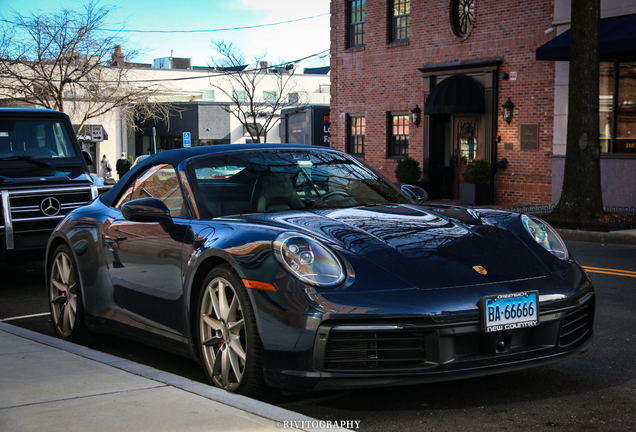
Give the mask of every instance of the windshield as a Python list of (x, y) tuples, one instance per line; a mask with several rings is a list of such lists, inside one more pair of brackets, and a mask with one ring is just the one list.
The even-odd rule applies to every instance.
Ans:
[(76, 154), (63, 121), (47, 120), (14, 120), (10, 121), (0, 120), (0, 160), (49, 159), (74, 158)]
[(245, 152), (218, 156), (195, 160), (192, 168), (200, 199), (213, 217), (241, 214), (293, 210), (341, 208), (393, 203), (413, 203), (384, 179), (344, 154), (308, 151), (273, 151)]

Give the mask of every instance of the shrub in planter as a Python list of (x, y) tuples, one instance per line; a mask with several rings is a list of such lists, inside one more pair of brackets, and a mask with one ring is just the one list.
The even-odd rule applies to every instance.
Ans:
[(422, 171), (420, 165), (418, 161), (410, 157), (406, 157), (398, 161), (395, 173), (396, 178), (399, 182), (406, 183), (410, 184), (419, 182), (422, 175)]
[(492, 172), (490, 164), (488, 161), (481, 159), (471, 161), (467, 164), (465, 170), (461, 175), (466, 183), (460, 184), (460, 201), (462, 204), (479, 205), (488, 205), (494, 203), (494, 189), (492, 184), (488, 184), (491, 182)]
[(490, 163), (483, 159), (475, 159), (467, 164), (465, 170), (462, 174), (463, 179), (466, 183), (477, 184), (486, 184), (490, 182), (492, 173)]

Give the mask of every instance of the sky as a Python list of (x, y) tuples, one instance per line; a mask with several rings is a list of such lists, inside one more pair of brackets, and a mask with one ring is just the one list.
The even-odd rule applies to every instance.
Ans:
[[(192, 58), (192, 66), (205, 66), (211, 63), (211, 59), (215, 54), (211, 47), (211, 40), (234, 42), (250, 58), (268, 53), (265, 57), (272, 64), (282, 61), (291, 62), (328, 50), (330, 45), (329, 0), (294, 1), (289, 0), (101, 0), (98, 5), (113, 8), (106, 19), (113, 27), (144, 31), (209, 30), (228, 29), (277, 23), (318, 16), (296, 22), (250, 29), (217, 31), (201, 33), (152, 33), (122, 32), (122, 50), (126, 53), (126, 47), (139, 48), (144, 52), (133, 61), (152, 64), (153, 59), (172, 56), (182, 58)], [(21, 15), (43, 12), (56, 12), (66, 8), (79, 10), (86, 1), (76, 0), (0, 0), (0, 18), (10, 20), (16, 12)], [(301, 61), (306, 67), (329, 65), (328, 57), (313, 58)]]

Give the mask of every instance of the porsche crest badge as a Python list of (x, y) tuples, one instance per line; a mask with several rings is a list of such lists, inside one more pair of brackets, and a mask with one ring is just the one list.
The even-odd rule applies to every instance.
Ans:
[(484, 267), (480, 266), (473, 266), (473, 269), (477, 272), (482, 275), (486, 275), (488, 273), (486, 269)]

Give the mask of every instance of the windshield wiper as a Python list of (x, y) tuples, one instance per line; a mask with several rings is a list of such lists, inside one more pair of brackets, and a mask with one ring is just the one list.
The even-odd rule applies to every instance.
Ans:
[(50, 167), (51, 165), (45, 162), (36, 159), (32, 159), (32, 157), (31, 156), (27, 156), (13, 155), (14, 156), (4, 157), (0, 158), (0, 161), (15, 160), (23, 160), (33, 164), (45, 167)]

